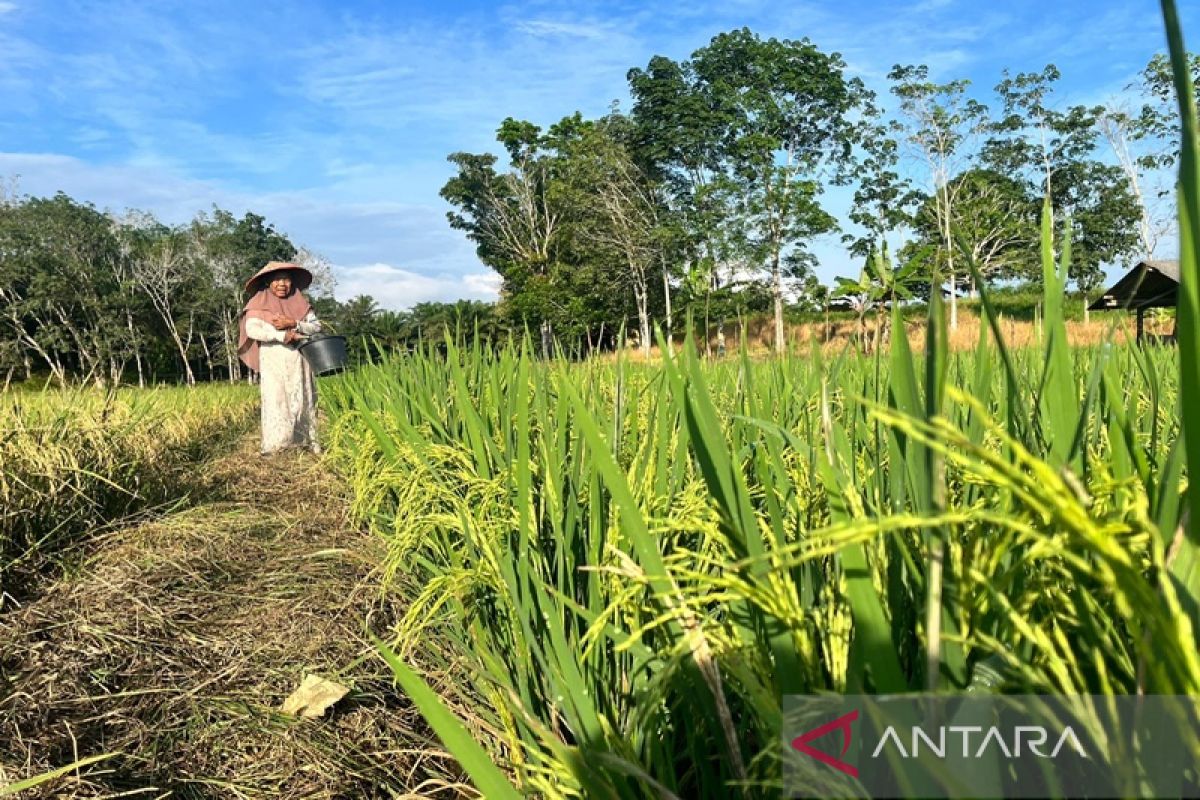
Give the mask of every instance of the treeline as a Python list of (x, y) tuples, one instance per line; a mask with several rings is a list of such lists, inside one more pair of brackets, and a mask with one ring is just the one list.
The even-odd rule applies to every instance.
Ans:
[[(538, 328), (547, 352), (554, 341), (588, 347), (625, 323), (648, 350), (653, 325), (678, 330), (683, 308), (707, 325), (765, 307), (773, 312), (776, 348), (783, 349), (785, 304), (827, 307), (831, 300), (859, 311), (941, 285), (951, 299), (951, 325), (957, 322), (956, 296), (971, 289), (971, 264), (990, 279), (1040, 281), (1039, 218), (1047, 197), (1054, 209), (1058, 238), (1073, 237), (1072, 279), (1078, 291), (1093, 292), (1103, 280), (1102, 266), (1149, 253), (1169, 228), (1168, 185), (1155, 185), (1176, 150), (1168, 68), (1161, 55), (1150, 62), (1118, 106), (1063, 106), (1055, 97), (1058, 69), (1001, 76), (991, 107), (973, 95), (966, 80), (935, 83), (924, 66), (895, 66), (889, 77), (895, 115), (884, 114), (877, 93), (850, 76), (840, 55), (824, 53), (809, 41), (763, 39), (744, 29), (722, 34), (681, 62), (660, 56), (627, 73), (633, 106), (590, 121), (575, 113), (544, 129), (528, 121), (506, 118), (496, 133), (504, 155), (458, 152), (449, 156), (457, 171), (440, 192), (453, 207), (448, 221), (475, 241), (479, 258), (504, 278), (498, 317)], [(819, 237), (840, 236), (851, 254), (865, 265), (859, 276), (842, 276), (831, 290), (815, 281), (812, 245)], [(843, 229), (828, 209), (824, 191), (831, 185), (853, 190), (852, 229)], [(907, 243), (884, 258), (888, 234)]]
[(244, 302), (242, 283), (269, 260), (300, 260), (328, 281), (328, 269), (319, 258), (298, 248), (260, 215), (249, 213), (240, 218), (220, 209), (198, 214), (188, 225), (170, 226), (143, 212), (109, 214), (60, 193), (52, 198), (11, 197), (0, 204), (0, 375), (5, 381), (47, 374), (59, 383), (76, 378), (104, 383), (238, 379), (243, 371), (236, 356), (237, 316)]
[(108, 384), (242, 380), (247, 376), (236, 354), (239, 313), (245, 302), (244, 282), (270, 260), (297, 261), (314, 273), (315, 281), (308, 294), (318, 314), (331, 330), (347, 335), (353, 356), (360, 361), (386, 350), (412, 350), (420, 340), (442, 341), (447, 333), (499, 341), (511, 328), (499, 319), (494, 304), (469, 301), (419, 304), (406, 312), (383, 310), (369, 297), (355, 297), (343, 303), (334, 298), (330, 266), (322, 257), (296, 244), (259, 214), (247, 213), (240, 217), (221, 209), (198, 213), (187, 225), (170, 226), (143, 212), (106, 213), (61, 193), (51, 198), (7, 196), (0, 200), (0, 386), (45, 377), (55, 382), (86, 381)]
[(513, 335), (522, 336), (520, 329), (498, 314), (497, 304), (483, 301), (462, 300), (450, 303), (432, 302), (419, 303), (404, 311), (381, 309), (373, 298), (359, 295), (344, 303), (331, 302), (330, 298), (319, 298), (314, 305), (323, 320), (332, 321), (331, 327), (347, 338), (351, 361), (357, 363), (389, 353), (414, 351), (423, 343), (439, 346), (448, 337), (460, 342), (478, 341), (493, 346), (501, 344)]
[[(870, 309), (940, 287), (950, 297), (950, 325), (957, 325), (957, 296), (972, 290), (971, 275), (1002, 281), (1039, 281), (1039, 216), (1047, 198), (1055, 211), (1056, 241), (1072, 237), (1071, 280), (1086, 296), (1103, 280), (1102, 266), (1152, 253), (1174, 218), (1169, 173), (1177, 147), (1167, 61), (1155, 56), (1117, 106), (1065, 106), (1055, 99), (1058, 69), (1001, 76), (991, 107), (971, 93), (968, 81), (933, 82), (923, 66), (896, 66), (888, 77), (895, 115), (886, 114), (875, 91), (848, 75), (840, 55), (823, 53), (812, 42), (766, 39), (745, 29), (723, 33), (681, 62), (659, 56), (627, 72), (633, 105), (590, 121), (575, 113), (546, 128), (509, 117), (496, 133), (504, 155), (453, 153), (454, 175), (440, 191), (452, 207), (448, 222), (474, 240), (480, 259), (503, 278), (499, 303), (425, 304), (403, 312), (381, 311), (369, 296), (336, 302), (328, 262), (291, 241), (261, 216), (214, 209), (174, 226), (140, 212), (106, 213), (66, 196), (31, 198), (0, 191), (0, 379), (8, 381), (46, 373), (59, 382), (81, 377), (101, 382), (235, 380), (244, 376), (235, 351), (243, 281), (269, 260), (300, 260), (318, 277), (311, 294), (320, 315), (349, 340), (356, 358), (442, 338), (447, 330), (498, 341), (511, 333), (540, 335), (543, 352), (585, 353), (615, 346), (622, 332), (648, 351), (655, 326), (678, 333), (688, 315), (707, 330), (754, 314), (771, 314), (776, 349), (785, 348), (784, 308), (853, 308), (861, 322)], [(838, 235), (863, 269), (826, 288), (814, 276), (813, 242)], [(828, 186), (845, 187), (854, 197), (846, 229), (825, 207)]]

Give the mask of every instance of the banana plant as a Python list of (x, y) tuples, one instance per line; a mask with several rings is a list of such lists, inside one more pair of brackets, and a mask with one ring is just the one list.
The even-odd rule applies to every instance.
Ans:
[[(896, 268), (892, 268), (886, 242), (879, 249), (873, 248), (864, 265), (857, 280), (840, 276), (836, 278), (834, 296), (846, 300), (857, 315), (860, 344), (866, 350), (866, 316), (872, 309), (893, 307), (898, 303), (912, 298), (913, 294), (909, 287), (923, 263), (927, 248), (922, 248)], [(876, 347), (882, 332), (882, 320), (876, 320)]]

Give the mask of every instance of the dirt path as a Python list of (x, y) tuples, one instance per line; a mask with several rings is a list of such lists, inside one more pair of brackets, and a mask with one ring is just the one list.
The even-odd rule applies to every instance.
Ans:
[[(327, 798), (455, 796), (444, 777), (454, 769), (439, 753), (418, 716), (398, 695), (367, 641), (366, 629), (384, 633), (398, 613), (397, 602), (383, 596), (371, 566), (378, 563), (373, 541), (347, 525), (345, 490), (316, 458), (298, 452), (263, 461), (256, 453), (254, 437), (246, 437), (233, 452), (211, 463), (202, 502), (187, 510), (109, 534), (91, 548), (94, 554), (71, 576), (49, 586), (35, 601), (0, 618), (0, 786), (98, 753), (121, 754), (24, 795), (52, 797), (214, 797)], [(321, 719), (303, 720), (279, 714), (279, 705), (310, 672), (349, 686), (352, 692)]]

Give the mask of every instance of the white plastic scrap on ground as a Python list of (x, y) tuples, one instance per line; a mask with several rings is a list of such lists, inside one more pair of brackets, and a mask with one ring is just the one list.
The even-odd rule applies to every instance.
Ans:
[(282, 704), (281, 711), (286, 714), (311, 718), (320, 717), (329, 708), (348, 693), (348, 689), (338, 684), (315, 675), (310, 674), (305, 676), (300, 685)]

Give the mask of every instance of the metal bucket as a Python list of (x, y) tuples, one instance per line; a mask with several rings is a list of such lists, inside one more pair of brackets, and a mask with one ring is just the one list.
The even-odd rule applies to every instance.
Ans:
[(311, 368), (316, 375), (330, 374), (342, 371), (346, 368), (347, 362), (346, 339), (341, 335), (324, 335), (318, 334), (308, 338), (297, 346), (298, 350), (308, 362)]

